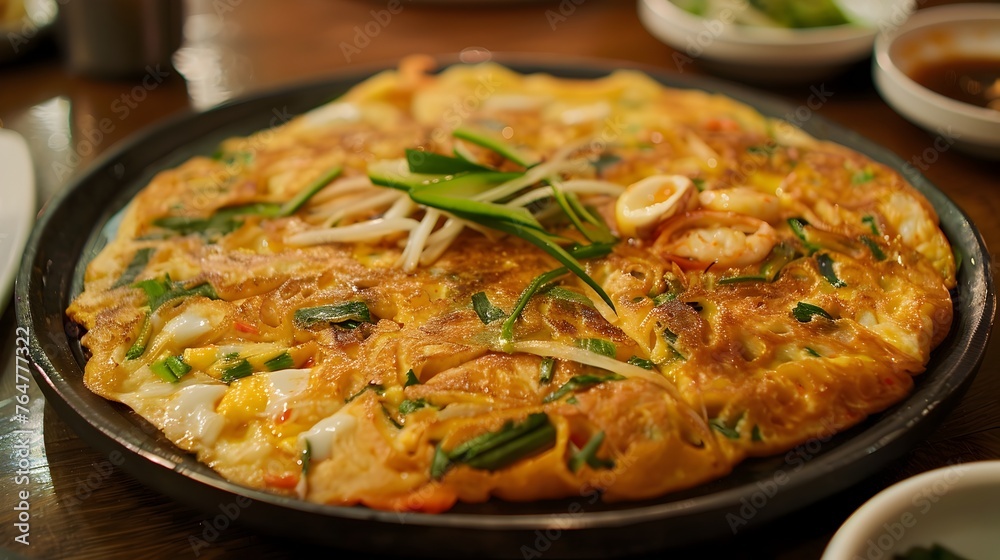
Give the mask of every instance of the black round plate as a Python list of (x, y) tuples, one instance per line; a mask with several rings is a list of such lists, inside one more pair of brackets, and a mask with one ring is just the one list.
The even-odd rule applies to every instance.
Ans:
[[(84, 265), (104, 244), (109, 221), (158, 170), (174, 166), (196, 154), (211, 154), (222, 139), (267, 128), (334, 98), (379, 69), (371, 69), (232, 102), (200, 114), (187, 114), (154, 128), (99, 161), (46, 207), (30, 239), (16, 285), (17, 320), (30, 330), (33, 372), (47, 399), (83, 439), (102, 452), (120, 451), (125, 458), (122, 468), (147, 485), (178, 500), (214, 513), (239, 507), (239, 521), (271, 533), (373, 553), (450, 556), (521, 557), (534, 551), (549, 556), (604, 557), (614, 554), (635, 553), (732, 535), (733, 529), (759, 525), (854, 484), (898, 457), (930, 431), (970, 384), (984, 354), (996, 305), (990, 263), (981, 235), (954, 203), (895, 155), (856, 134), (814, 115), (798, 124), (814, 136), (843, 144), (899, 171), (932, 202), (940, 216), (943, 229), (963, 260), (954, 294), (955, 315), (951, 334), (935, 351), (909, 398), (846, 432), (807, 443), (785, 456), (743, 462), (727, 477), (693, 489), (642, 502), (604, 504), (587, 492), (574, 499), (519, 504), (493, 501), (483, 504), (462, 504), (444, 514), (392, 513), (357, 507), (324, 506), (250, 489), (227, 481), (161, 436), (154, 428), (125, 407), (91, 394), (82, 383), (83, 359), (75, 325), (68, 322), (63, 312), (80, 289)], [(643, 69), (664, 85), (718, 92), (750, 104), (766, 115), (795, 120), (796, 108), (753, 91), (722, 82)], [(536, 56), (529, 62), (506, 61), (514, 70), (593, 79), (625, 65), (585, 60), (539, 62)]]

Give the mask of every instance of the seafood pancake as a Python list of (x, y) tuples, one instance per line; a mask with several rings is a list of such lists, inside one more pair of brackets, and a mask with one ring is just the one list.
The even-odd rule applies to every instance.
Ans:
[(931, 205), (894, 171), (840, 145), (824, 142), (719, 94), (666, 88), (639, 72), (621, 71), (588, 81), (516, 73), (497, 65), (454, 66), (434, 75), (412, 58), (397, 70), (378, 74), (331, 102), (276, 128), (225, 141), (217, 153), (160, 172), (126, 207), (115, 237), (87, 267), (84, 291), (72, 302), (67, 315), (86, 328), (86, 385), (99, 396), (124, 403), (223, 476), (240, 484), (322, 503), (439, 512), (460, 501), (541, 500), (599, 490), (606, 501), (656, 497), (724, 476), (746, 457), (778, 454), (814, 437), (828, 437), (903, 399), (950, 327), (956, 270), (952, 252)]

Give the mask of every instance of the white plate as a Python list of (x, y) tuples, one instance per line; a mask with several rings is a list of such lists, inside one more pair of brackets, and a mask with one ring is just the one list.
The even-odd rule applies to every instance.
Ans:
[(14, 279), (17, 273), (23, 249), (35, 218), (35, 180), (31, 157), (26, 143), (22, 137), (16, 133), (8, 130), (0, 129), (0, 316), (10, 300)]

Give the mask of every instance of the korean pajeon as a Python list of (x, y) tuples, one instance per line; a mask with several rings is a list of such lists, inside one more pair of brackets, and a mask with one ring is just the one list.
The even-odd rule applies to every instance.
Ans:
[(85, 289), (68, 308), (69, 317), (86, 328), (86, 385), (97, 394), (124, 403), (227, 480), (315, 502), (440, 513), (460, 501), (550, 499), (598, 491), (608, 501), (651, 498), (721, 477), (746, 458), (781, 453), (813, 437), (828, 437), (905, 398), (951, 324), (955, 259), (932, 206), (896, 172), (845, 147), (825, 142), (720, 94), (668, 88), (637, 71), (617, 71), (593, 81), (519, 74), (496, 64), (456, 65), (433, 74), (421, 58), (410, 58), (397, 69), (377, 74), (329, 103), (277, 127), (223, 142), (217, 152), (160, 172), (125, 208), (116, 235), (86, 268)]

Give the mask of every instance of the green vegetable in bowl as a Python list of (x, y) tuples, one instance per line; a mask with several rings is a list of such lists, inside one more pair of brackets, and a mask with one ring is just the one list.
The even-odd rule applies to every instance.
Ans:
[(695, 15), (709, 19), (718, 19), (744, 25), (762, 27), (808, 28), (842, 25), (850, 22), (835, 0), (672, 0), (675, 5)]

